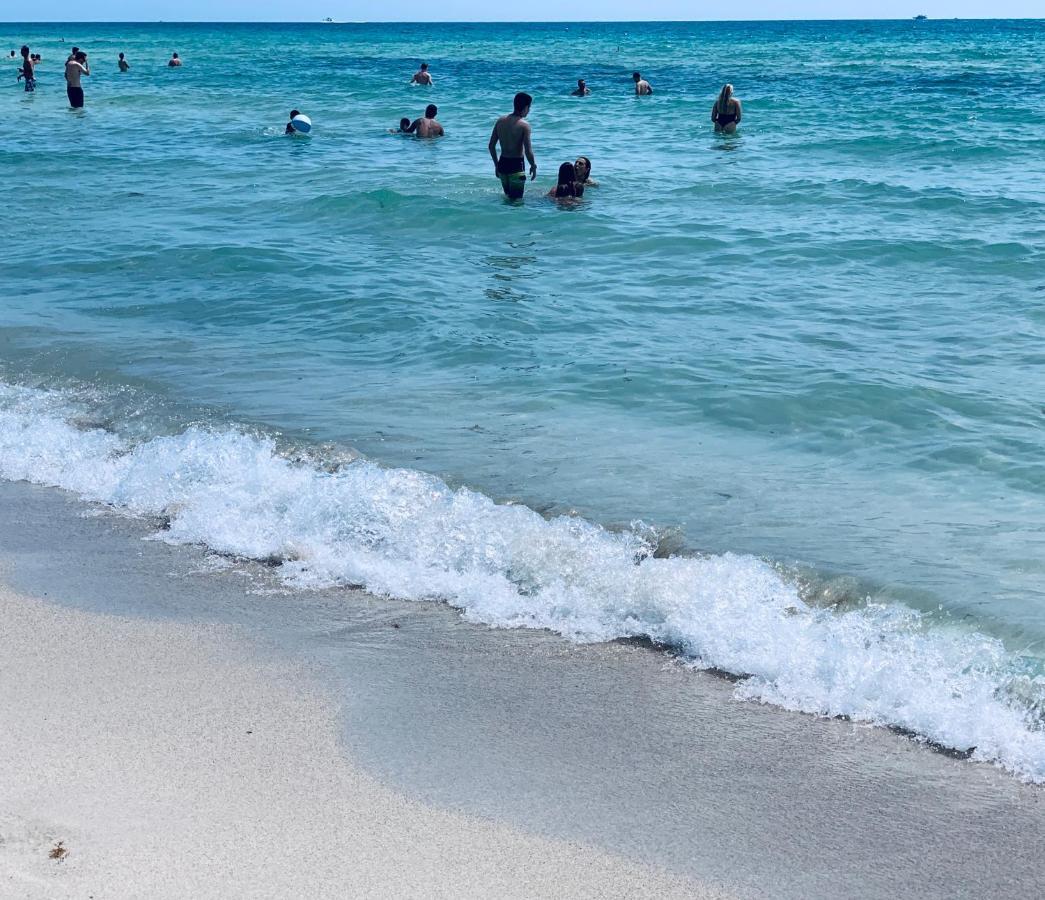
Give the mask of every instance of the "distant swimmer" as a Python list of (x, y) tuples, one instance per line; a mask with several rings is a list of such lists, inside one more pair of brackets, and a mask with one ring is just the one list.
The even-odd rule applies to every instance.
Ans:
[[(515, 95), (513, 103), (513, 113), (500, 117), (495, 123), (488, 146), (490, 154), (495, 164), (495, 173), (499, 177), (505, 195), (513, 200), (522, 199), (524, 194), (526, 179), (523, 155), (529, 163), (530, 180), (536, 179), (537, 167), (532, 149), (530, 124), (525, 120), (531, 108), (533, 98), (528, 93), (520, 92)], [(499, 142), (501, 152), (498, 158), (497, 146)]]
[(571, 94), (571, 96), (588, 96), (591, 92), (589, 88), (588, 88), (584, 79), (578, 79), (577, 83), (577, 87)]
[(427, 62), (421, 62), (419, 70), (413, 76), (411, 80), (411, 84), (430, 86), (434, 84), (432, 77), (428, 70), (429, 66)]
[(632, 77), (635, 84), (635, 94), (638, 96), (646, 96), (654, 94), (652, 87), (648, 81), (642, 78), (641, 73), (637, 71), (634, 71)]
[(182, 66), (182, 61), (179, 57), (178, 53), (174, 52), (171, 58), (168, 63), (168, 67), (178, 67)]
[(65, 76), (67, 83), (67, 94), (71, 108), (84, 108), (84, 94), (81, 83), (81, 77), (90, 75), (90, 71), (86, 53), (82, 51), (77, 51), (75, 58), (68, 61), (65, 67)]
[(734, 134), (742, 116), (742, 104), (733, 94), (733, 84), (725, 84), (712, 108), (711, 119), (714, 124), (716, 133)]
[(574, 164), (576, 172), (576, 178), (577, 182), (587, 187), (597, 187), (599, 183), (590, 178), (591, 171), (591, 162), (589, 158), (585, 156), (579, 156)]
[(389, 129), (389, 134), (407, 134), (411, 133), (411, 122), (409, 118), (404, 117), (400, 119), (399, 127), (395, 129)]
[(124, 52), (119, 53), (118, 65), (120, 72), (126, 72), (130, 69), (129, 63), (126, 61)]
[(24, 92), (34, 92), (36, 84), (34, 59), (30, 54), (30, 49), (26, 44), (21, 47), (22, 66), (19, 71), (18, 80), (24, 79), (25, 83), (24, 88)]
[(409, 127), (408, 131), (415, 134), (419, 137), (426, 138), (444, 136), (444, 131), (443, 126), (435, 119), (438, 110), (435, 104), (429, 104), (426, 108), (424, 116), (414, 121)]
[(548, 196), (558, 200), (576, 200), (582, 198), (584, 191), (584, 185), (579, 181), (574, 163), (564, 162), (559, 167), (556, 186), (548, 192)]
[(290, 111), (290, 120), (286, 125), (284, 134), (287, 135), (295, 134), (297, 130), (293, 123), (294, 118), (300, 115), (300, 111), (295, 109)]

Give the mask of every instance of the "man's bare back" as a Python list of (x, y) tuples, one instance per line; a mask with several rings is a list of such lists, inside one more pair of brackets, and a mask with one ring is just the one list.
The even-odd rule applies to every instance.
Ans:
[(433, 118), (422, 117), (415, 121), (410, 129), (420, 137), (425, 138), (443, 136), (444, 130), (441, 124)]
[(501, 157), (522, 158), (524, 154), (524, 146), (529, 143), (531, 132), (530, 124), (522, 117), (513, 113), (500, 117), (496, 122), (494, 128), (494, 134), (500, 145)]

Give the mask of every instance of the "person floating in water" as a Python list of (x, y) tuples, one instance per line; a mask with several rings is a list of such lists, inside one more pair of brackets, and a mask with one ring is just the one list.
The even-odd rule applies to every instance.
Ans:
[(593, 187), (598, 186), (598, 182), (591, 179), (591, 162), (589, 158), (585, 156), (579, 156), (574, 164), (577, 182), (587, 187)]
[(652, 95), (653, 91), (652, 87), (648, 81), (642, 78), (641, 73), (637, 71), (635, 71), (632, 76), (635, 86), (635, 92), (636, 96), (645, 96)]
[(182, 61), (179, 57), (179, 55), (177, 52), (173, 52), (172, 57), (168, 63), (168, 67), (178, 67), (182, 66)]
[(726, 83), (722, 89), (712, 108), (711, 118), (717, 133), (734, 134), (741, 120), (742, 114), (741, 102), (733, 96), (733, 85)]
[(571, 94), (571, 96), (588, 96), (591, 92), (589, 88), (588, 88), (584, 79), (578, 79), (577, 83), (577, 87)]
[(284, 134), (287, 135), (295, 134), (296, 130), (293, 124), (293, 119), (299, 115), (300, 115), (300, 111), (296, 109), (292, 109), (289, 116), (290, 120), (286, 125)]
[(415, 134), (419, 137), (426, 138), (444, 136), (444, 128), (435, 118), (438, 112), (437, 106), (433, 104), (429, 104), (426, 108), (424, 116), (419, 118), (409, 125), (407, 132)]
[(30, 48), (26, 45), (22, 45), (20, 52), (23, 60), (18, 79), (24, 79), (25, 83), (24, 88), (24, 92), (34, 92), (36, 84), (34, 59), (30, 56)]
[(427, 62), (421, 62), (419, 70), (413, 76), (411, 80), (411, 84), (430, 86), (434, 84), (432, 77), (428, 70), (429, 67)]
[(65, 76), (67, 83), (67, 94), (71, 108), (78, 109), (84, 107), (84, 94), (81, 82), (81, 77), (90, 75), (90, 71), (86, 52), (77, 50), (75, 57), (67, 62), (65, 68)]
[(124, 52), (119, 53), (118, 65), (120, 72), (126, 72), (130, 69), (129, 63), (126, 61)]
[(557, 200), (579, 200), (584, 194), (584, 185), (579, 180), (574, 163), (564, 162), (559, 167), (556, 186), (548, 192), (548, 196)]
[(389, 134), (409, 134), (411, 131), (411, 122), (409, 118), (404, 117), (400, 119), (399, 127), (395, 129), (389, 129)]
[[(530, 124), (525, 120), (531, 108), (533, 98), (528, 93), (520, 92), (514, 96), (512, 113), (501, 117), (495, 122), (488, 146), (489, 151), (495, 165), (495, 173), (499, 177), (505, 195), (514, 200), (523, 199), (526, 181), (523, 154), (529, 163), (530, 180), (536, 179), (537, 167), (532, 148)], [(500, 143), (500, 157), (496, 150)]]

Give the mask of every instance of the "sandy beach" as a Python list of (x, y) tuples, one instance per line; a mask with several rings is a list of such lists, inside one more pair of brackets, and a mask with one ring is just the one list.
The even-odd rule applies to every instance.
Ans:
[[(1, 590), (0, 719), (0, 894), (9, 898), (236, 897), (636, 896), (716, 897), (725, 895), (586, 847), (540, 839), (505, 826), (434, 810), (389, 791), (351, 766), (339, 745), (335, 708), (302, 671), (268, 660), (233, 627), (148, 623), (66, 609)], [(52, 859), (57, 846), (67, 854)]]
[[(627, 642), (579, 647), (546, 632), (489, 630), (441, 604), (383, 600), (358, 591), (290, 591), (266, 566), (156, 541), (156, 522), (124, 518), (54, 489), (0, 482), (0, 798), (0, 896), (29, 898), (423, 896), (724, 896), (789, 898), (1028, 897), (1044, 877), (1039, 842), (1045, 822), (1045, 793), (992, 766), (951, 758), (892, 732), (736, 701), (730, 681), (680, 667), (662, 654)], [(69, 854), (59, 861), (48, 858), (60, 840)]]

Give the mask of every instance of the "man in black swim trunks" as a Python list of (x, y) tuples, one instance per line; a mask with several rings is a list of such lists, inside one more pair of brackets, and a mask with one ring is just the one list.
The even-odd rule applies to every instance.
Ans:
[[(491, 157), (495, 164), (495, 172), (501, 181), (503, 191), (510, 200), (523, 199), (526, 180), (523, 154), (529, 163), (530, 180), (536, 179), (537, 168), (531, 142), (531, 128), (525, 117), (529, 114), (533, 98), (527, 93), (520, 92), (514, 96), (513, 113), (500, 117), (495, 123), (488, 146)], [(499, 142), (501, 152), (498, 158), (497, 147)]]
[(84, 94), (81, 83), (82, 76), (90, 76), (90, 72), (86, 53), (82, 51), (77, 51), (74, 58), (67, 62), (65, 68), (65, 75), (67, 83), (67, 94), (71, 108), (84, 108)]

